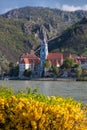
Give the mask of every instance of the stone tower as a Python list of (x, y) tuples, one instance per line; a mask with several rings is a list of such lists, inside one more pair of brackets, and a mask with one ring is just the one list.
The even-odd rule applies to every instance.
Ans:
[(40, 63), (39, 67), (40, 77), (42, 76), (43, 71), (44, 67), (43, 69), (43, 64), (46, 60), (48, 55), (48, 49), (47, 38), (46, 33), (43, 27), (44, 26), (42, 26), (40, 34), (41, 41), (42, 41), (40, 49)]

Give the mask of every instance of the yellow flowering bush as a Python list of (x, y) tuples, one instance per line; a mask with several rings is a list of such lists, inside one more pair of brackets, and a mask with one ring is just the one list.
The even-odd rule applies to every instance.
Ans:
[(9, 96), (9, 98), (2, 96), (0, 98), (0, 130), (87, 130), (87, 111), (86, 107), (82, 107), (84, 106), (80, 103), (75, 101), (74, 99), (70, 98), (57, 97), (53, 96), (49, 97), (45, 97), (44, 95), (36, 94), (29, 94), (21, 93), (23, 94), (12, 95), (14, 96)]

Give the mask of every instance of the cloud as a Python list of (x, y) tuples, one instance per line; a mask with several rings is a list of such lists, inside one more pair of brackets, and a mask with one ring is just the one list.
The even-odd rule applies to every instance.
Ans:
[(87, 9), (87, 5), (82, 6), (78, 6), (68, 5), (62, 5), (62, 8), (61, 9), (65, 11), (71, 11), (82, 10), (86, 11)]
[(87, 10), (87, 5), (85, 5), (84, 8), (84, 10)]
[(11, 10), (16, 9), (19, 7), (14, 7), (12, 8), (7, 8), (3, 9), (0, 13), (4, 14), (5, 13)]

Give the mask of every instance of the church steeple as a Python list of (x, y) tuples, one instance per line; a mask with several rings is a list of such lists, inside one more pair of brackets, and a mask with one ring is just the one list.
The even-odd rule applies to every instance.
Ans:
[(40, 36), (42, 43), (41, 42), (40, 53), (40, 77), (43, 71), (43, 64), (46, 60), (48, 55), (48, 49), (47, 38), (46, 33), (42, 25), (41, 32), (40, 31), (41, 38)]
[(46, 41), (42, 41), (40, 49), (40, 60), (44, 62), (47, 58), (48, 52), (48, 46)]

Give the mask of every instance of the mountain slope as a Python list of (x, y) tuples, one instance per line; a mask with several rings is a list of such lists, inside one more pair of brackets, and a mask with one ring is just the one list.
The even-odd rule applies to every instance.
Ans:
[(49, 42), (49, 49), (50, 51), (54, 51), (58, 50), (68, 52), (74, 53), (82, 55), (87, 55), (87, 18), (83, 18), (81, 21), (75, 24), (62, 33), (63, 34)]
[[(27, 21), (25, 20), (16, 19), (12, 19), (0, 18), (0, 65), (2, 69), (4, 64), (5, 63), (6, 65), (6, 67), (9, 63), (10, 62), (14, 62), (14, 64), (17, 60), (18, 62), (19, 57), (23, 52), (27, 52), (29, 51), (38, 45), (39, 45), (40, 41), (39, 39), (36, 39), (34, 35), (30, 29), (32, 27), (30, 27), (26, 30), (25, 24), (27, 24)], [(28, 25), (30, 24), (28, 21)], [(29, 34), (29, 35), (27, 34), (28, 32)], [(27, 31), (29, 30), (30, 32)], [(4, 59), (3, 57), (4, 55)], [(6, 64), (5, 62), (6, 61)], [(8, 60), (8, 63), (7, 62)]]

